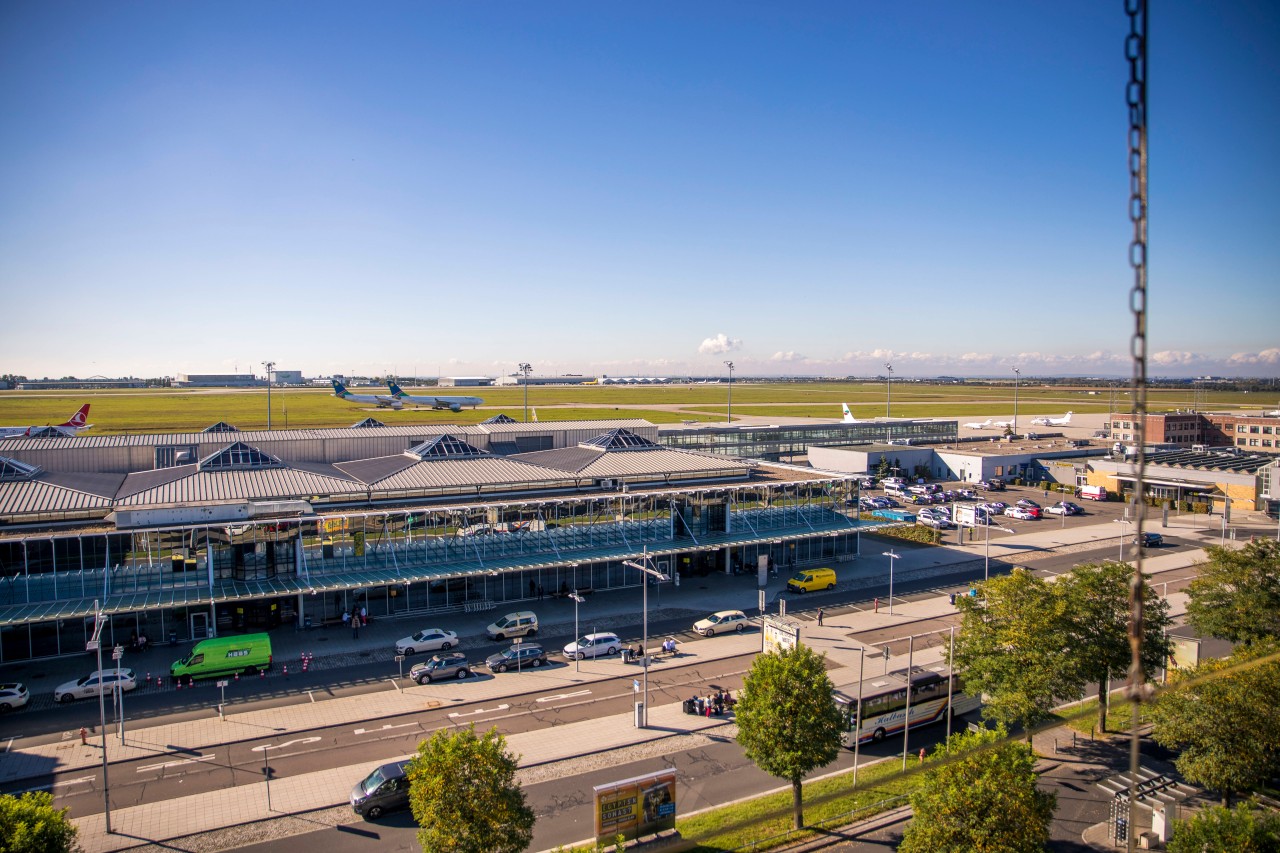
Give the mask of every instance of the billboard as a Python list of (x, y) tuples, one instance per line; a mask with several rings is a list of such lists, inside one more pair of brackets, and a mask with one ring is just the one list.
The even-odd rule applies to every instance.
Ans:
[(781, 617), (765, 616), (762, 620), (762, 652), (767, 653), (787, 648), (794, 648), (799, 642), (800, 629), (799, 624)]
[(676, 774), (674, 770), (665, 770), (595, 787), (595, 826), (597, 839), (602, 842), (612, 841), (619, 833), (632, 839), (675, 828), (676, 814)]

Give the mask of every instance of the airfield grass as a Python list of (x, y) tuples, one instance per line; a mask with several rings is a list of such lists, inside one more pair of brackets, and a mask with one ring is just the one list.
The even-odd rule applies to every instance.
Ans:
[[(93, 434), (190, 432), (223, 420), (244, 430), (263, 429), (267, 426), (267, 389), (156, 389), (32, 392), (0, 391), (0, 425), (40, 425), (65, 421), (83, 402), (92, 404), (89, 421), (94, 424)], [(542, 421), (642, 418), (660, 424), (692, 420), (701, 423), (723, 423), (728, 402), (728, 384), (657, 386), (532, 386), (528, 393), (529, 408)], [(438, 389), (441, 393), (480, 394), (487, 405), (457, 413), (410, 408), (397, 411), (337, 400), (327, 389), (273, 389), (271, 394), (272, 426), (294, 428), (345, 427), (370, 416), (389, 425), (475, 423), (503, 412), (519, 421), (524, 419), (524, 388)], [(825, 420), (839, 419), (841, 403), (848, 403), (855, 417), (863, 419), (884, 416), (885, 384), (872, 382), (795, 383), (734, 382), (733, 414)], [(904, 381), (893, 385), (892, 412), (895, 417), (973, 417), (1012, 413), (1012, 384), (978, 385), (937, 385)], [(1019, 389), (1018, 412), (1026, 416), (1108, 412), (1111, 397), (1109, 389), (1025, 385)], [(1155, 411), (1195, 406), (1193, 389), (1151, 389), (1149, 407)], [(1262, 407), (1258, 395), (1212, 391), (1199, 404), (1211, 408)], [(1117, 387), (1115, 402), (1117, 410), (1129, 410), (1128, 393)], [(355, 393), (379, 393), (378, 389), (356, 388)]]

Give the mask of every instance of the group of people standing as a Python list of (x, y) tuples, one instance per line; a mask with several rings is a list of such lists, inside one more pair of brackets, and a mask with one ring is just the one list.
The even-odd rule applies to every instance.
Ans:
[(729, 691), (721, 690), (703, 697), (695, 695), (684, 703), (684, 709), (686, 713), (709, 717), (723, 715), (726, 709), (731, 708), (736, 702)]
[(358, 608), (354, 607), (349, 611), (344, 611), (342, 615), (343, 624), (351, 626), (353, 633), (353, 639), (358, 639), (360, 627), (367, 624), (367, 609), (362, 606)]

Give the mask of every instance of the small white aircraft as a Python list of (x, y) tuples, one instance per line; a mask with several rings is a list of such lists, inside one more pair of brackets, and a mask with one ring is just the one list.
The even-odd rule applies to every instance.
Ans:
[(847, 403), (842, 403), (843, 416), (842, 421), (844, 423), (860, 423), (861, 421), (853, 417)]
[(963, 424), (965, 428), (978, 430), (985, 429), (996, 428), (996, 426), (989, 417), (985, 422), (971, 422)]
[(995, 421), (991, 424), (993, 428), (1002, 429), (1011, 428), (1014, 423), (1011, 419), (1010, 421)]
[(476, 407), (483, 404), (483, 399), (472, 396), (423, 396), (411, 395), (403, 391), (395, 381), (388, 380), (388, 387), (393, 399), (406, 403), (428, 406), (434, 409), (448, 409), (454, 412), (460, 412), (463, 406)]
[(49, 429), (66, 436), (73, 436), (84, 430), (91, 428), (92, 424), (86, 423), (90, 404), (85, 404), (66, 421), (60, 424), (45, 427), (36, 425), (30, 426), (0, 427), (0, 438), (17, 438), (30, 436), (32, 433)]
[(362, 395), (350, 393), (340, 381), (333, 378), (332, 382), (335, 396), (350, 402), (372, 404), (397, 410), (402, 408), (403, 404), (400, 400), (390, 396), (374, 395)]
[(1063, 417), (1059, 418), (1047, 417), (1049, 416), (1033, 418), (1031, 422), (1033, 425), (1048, 426), (1064, 426), (1069, 425), (1073, 412), (1069, 411)]

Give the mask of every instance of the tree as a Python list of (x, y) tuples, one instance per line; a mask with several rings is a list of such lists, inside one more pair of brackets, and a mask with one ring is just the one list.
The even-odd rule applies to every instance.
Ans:
[(67, 808), (55, 809), (52, 804), (52, 795), (46, 792), (34, 792), (20, 795), (0, 795), (0, 853), (69, 853), (80, 849), (76, 841), (78, 828), (66, 818)]
[(505, 738), (494, 728), (478, 738), (473, 727), (456, 731), (439, 730), (430, 739), (420, 743), (416, 755), (408, 767), (412, 813), (420, 828), (417, 837), (424, 851), (447, 853), (517, 853), (527, 849), (531, 841), (535, 816), (515, 778), (518, 759), (507, 751)]
[(793, 648), (757, 656), (746, 678), (735, 712), (739, 732), (737, 738), (748, 758), (767, 773), (792, 783), (794, 828), (803, 828), (802, 779), (812, 770), (827, 765), (836, 758), (840, 747), (841, 717), (833, 697), (833, 685), (826, 673), (824, 658), (799, 643)]
[(1169, 853), (1202, 853), (1207, 850), (1241, 853), (1280, 853), (1280, 815), (1260, 809), (1250, 803), (1240, 803), (1234, 808), (1212, 807), (1200, 810), (1189, 821), (1176, 821), (1173, 826), (1173, 834), (1168, 845)]
[(991, 578), (977, 585), (977, 595), (959, 597), (956, 603), (962, 614), (961, 626), (956, 635), (953, 667), (963, 673), (967, 693), (986, 694), (983, 715), (1008, 727), (1022, 725), (1030, 741), (1030, 727), (1050, 717), (1057, 698), (1078, 693), (1079, 677), (1071, 668), (1068, 623), (1064, 609), (1066, 596), (1057, 595), (1048, 583), (1025, 570), (1015, 569), (1009, 576)]
[(1166, 747), (1181, 751), (1174, 765), (1188, 781), (1221, 792), (1223, 806), (1229, 806), (1233, 793), (1255, 790), (1280, 771), (1280, 717), (1275, 710), (1280, 704), (1280, 642), (1262, 641), (1240, 647), (1226, 660), (1210, 660), (1184, 673), (1176, 673), (1173, 688), (1161, 696), (1147, 711), (1154, 724), (1152, 738)]
[[(1064, 598), (1063, 609), (1066, 616), (1069, 656), (1076, 675), (1082, 683), (1091, 682), (1098, 684), (1099, 706), (1099, 730), (1106, 732), (1107, 698), (1112, 677), (1126, 672), (1131, 663), (1131, 652), (1128, 640), (1129, 606), (1129, 586), (1134, 575), (1134, 568), (1124, 563), (1108, 562), (1077, 567), (1074, 572), (1058, 579), (1053, 591)], [(1144, 678), (1149, 679), (1171, 653), (1171, 644), (1165, 633), (1172, 622), (1168, 615), (1168, 606), (1149, 585), (1144, 590), (1144, 628), (1141, 660)]]
[(891, 467), (888, 458), (884, 456), (881, 456), (876, 471), (876, 477), (881, 480), (889, 476)]
[(1280, 542), (1273, 540), (1258, 540), (1236, 550), (1212, 546), (1205, 548), (1210, 560), (1201, 566), (1201, 573), (1188, 587), (1187, 618), (1194, 627), (1206, 634), (1236, 642), (1250, 642), (1267, 637), (1280, 638)]
[(930, 853), (947, 850), (983, 851), (987, 853), (1019, 853), (1023, 851), (1042, 851), (1049, 838), (1049, 830), (1056, 804), (1056, 794), (1037, 789), (1034, 768), (1036, 757), (1028, 745), (1008, 741), (1005, 729), (1001, 728), (953, 734), (945, 745), (935, 745), (932, 758), (940, 765), (925, 772), (920, 785), (911, 798), (914, 815), (898, 848), (899, 853)]

